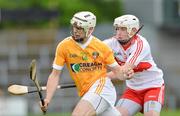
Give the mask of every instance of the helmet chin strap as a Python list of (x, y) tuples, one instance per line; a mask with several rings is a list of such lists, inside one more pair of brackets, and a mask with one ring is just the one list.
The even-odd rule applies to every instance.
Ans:
[(126, 45), (138, 32), (142, 29), (144, 25), (142, 25), (136, 32), (135, 34), (128, 39), (126, 40), (118, 40), (118, 42), (122, 45)]

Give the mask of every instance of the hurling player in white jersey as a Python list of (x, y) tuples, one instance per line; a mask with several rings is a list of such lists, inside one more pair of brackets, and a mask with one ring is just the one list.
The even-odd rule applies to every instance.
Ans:
[[(164, 85), (163, 74), (162, 70), (158, 68), (153, 59), (150, 48), (149, 44), (145, 38), (138, 34), (139, 30), (141, 30), (142, 26), (140, 27), (139, 19), (136, 16), (132, 15), (122, 15), (124, 16), (117, 17), (114, 21), (114, 25), (116, 32), (115, 36), (104, 41), (109, 47), (113, 50), (115, 58), (119, 65), (123, 66), (123, 70), (128, 70), (133, 69), (134, 71), (134, 76), (130, 79), (126, 80), (126, 90), (124, 91), (122, 96), (120, 97), (116, 106), (123, 116), (130, 116), (134, 115), (138, 112), (142, 112), (146, 116), (159, 116), (164, 100)], [(112, 72), (110, 72), (109, 75), (112, 79), (116, 78)]]

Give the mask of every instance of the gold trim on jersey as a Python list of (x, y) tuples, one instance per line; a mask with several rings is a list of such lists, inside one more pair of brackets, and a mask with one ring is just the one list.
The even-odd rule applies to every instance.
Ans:
[(97, 88), (96, 89), (95, 93), (100, 94), (102, 91), (105, 84), (106, 78), (105, 77), (101, 77), (100, 80), (100, 81)]

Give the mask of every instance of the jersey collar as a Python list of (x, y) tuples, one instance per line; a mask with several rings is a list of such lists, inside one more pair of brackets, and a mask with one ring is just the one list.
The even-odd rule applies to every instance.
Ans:
[(82, 44), (83, 43), (79, 43), (75, 42), (83, 49), (84, 49), (88, 46), (91, 41), (93, 37), (92, 35), (91, 35), (88, 40), (84, 43)]
[(130, 42), (126, 44), (128, 45), (120, 45), (122, 46), (124, 50), (127, 50), (130, 46), (134, 44), (135, 41), (138, 37), (138, 35), (136, 35), (129, 41)]

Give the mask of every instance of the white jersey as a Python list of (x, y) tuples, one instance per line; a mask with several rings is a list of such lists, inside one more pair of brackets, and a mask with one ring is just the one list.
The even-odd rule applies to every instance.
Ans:
[(151, 54), (151, 52), (149, 44), (145, 38), (139, 35), (138, 35), (133, 38), (133, 39), (130, 46), (128, 48), (124, 49), (119, 43), (116, 38), (113, 37), (104, 41), (104, 43), (105, 43), (113, 50), (115, 58), (120, 65), (123, 65), (125, 62), (133, 64), (136, 66), (133, 70), (134, 70), (135, 74), (132, 79), (128, 80), (126, 80), (126, 85), (130, 88), (136, 90), (140, 90), (148, 88), (159, 87), (161, 87), (162, 84), (164, 84), (163, 75), (163, 73), (161, 69), (159, 69), (155, 63)]

